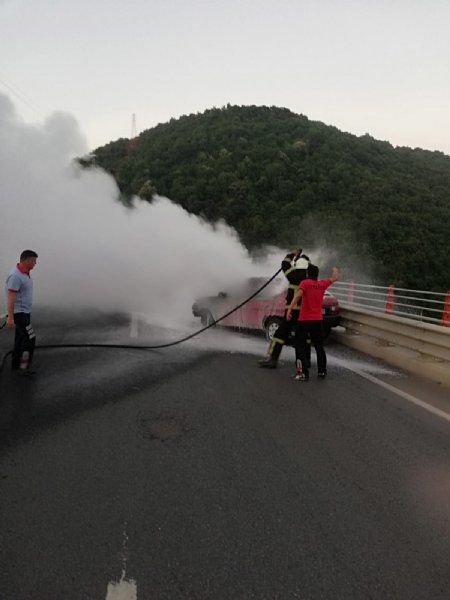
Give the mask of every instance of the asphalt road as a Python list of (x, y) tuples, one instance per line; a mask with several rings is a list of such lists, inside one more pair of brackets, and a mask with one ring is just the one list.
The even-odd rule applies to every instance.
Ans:
[[(276, 372), (257, 369), (255, 356), (266, 344), (235, 335), (217, 336), (208, 332), (203, 339), (164, 350), (56, 349), (37, 352), (36, 363), (40, 373), (35, 380), (19, 379), (5, 369), (0, 376), (0, 600), (26, 600), (301, 599), (306, 600), (363, 599), (448, 600), (450, 593), (450, 422), (354, 372), (355, 368), (449, 412), (444, 392), (333, 344), (329, 345), (329, 379), (293, 382), (289, 348)], [(120, 337), (114, 329), (104, 339), (119, 341)]]

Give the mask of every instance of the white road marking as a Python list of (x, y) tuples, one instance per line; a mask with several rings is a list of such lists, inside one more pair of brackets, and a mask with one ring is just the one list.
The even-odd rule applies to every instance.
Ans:
[(120, 581), (118, 583), (114, 582), (109, 583), (107, 589), (107, 593), (106, 600), (137, 600), (137, 588), (136, 584), (134, 580), (125, 580), (125, 572), (122, 572), (122, 576)]
[(382, 381), (375, 377), (358, 369), (347, 366), (345, 367), (362, 377), (394, 393), (406, 400), (440, 417), (445, 420), (450, 422), (450, 414), (431, 405), (403, 391), (398, 389), (391, 385)]
[(137, 586), (135, 580), (126, 578), (127, 548), (128, 537), (126, 531), (127, 522), (125, 524), (123, 533), (122, 550), (122, 574), (119, 582), (110, 582), (107, 587), (107, 591), (106, 600), (137, 600)]

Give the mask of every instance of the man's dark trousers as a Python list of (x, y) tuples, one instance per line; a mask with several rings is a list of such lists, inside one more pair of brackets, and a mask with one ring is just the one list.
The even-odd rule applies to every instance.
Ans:
[(317, 356), (317, 361), (318, 373), (326, 373), (327, 362), (326, 355), (323, 345), (323, 337), (322, 320), (317, 320), (315, 321), (298, 321), (295, 333), (295, 344), (301, 360), (303, 373), (308, 376), (309, 362), (307, 352), (307, 339), (309, 334), (311, 338), (311, 343), (315, 348)]
[(12, 364), (11, 362), (12, 369), (20, 369), (20, 362), (23, 352), (28, 351), (29, 353), (29, 357), (28, 368), (31, 364), (35, 346), (36, 338), (31, 323), (31, 315), (28, 313), (14, 313), (15, 335), (14, 346), (12, 354)]

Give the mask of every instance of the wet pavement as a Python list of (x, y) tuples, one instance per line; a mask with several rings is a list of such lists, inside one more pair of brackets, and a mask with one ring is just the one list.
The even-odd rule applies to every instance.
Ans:
[[(255, 364), (266, 343), (239, 336), (210, 333), (202, 339), (163, 350), (142, 351), (89, 348), (54, 348), (36, 353), (37, 378), (21, 380), (5, 370), (0, 377), (0, 529), (0, 600), (105, 599), (273, 599), (448, 598), (450, 553), (450, 512), (447, 505), (450, 488), (450, 423), (357, 375), (350, 366), (395, 385), (408, 386), (408, 376), (339, 346), (329, 344), (329, 378), (324, 381), (294, 382), (291, 349), (285, 349), (282, 363), (276, 371), (259, 370)], [(130, 341), (128, 320), (102, 332), (104, 340)], [(176, 333), (156, 329), (145, 340), (176, 339)], [(92, 328), (65, 333), (65, 339), (87, 339)], [(415, 391), (424, 399), (433, 389), (424, 385)], [(50, 333), (58, 341), (59, 327)]]

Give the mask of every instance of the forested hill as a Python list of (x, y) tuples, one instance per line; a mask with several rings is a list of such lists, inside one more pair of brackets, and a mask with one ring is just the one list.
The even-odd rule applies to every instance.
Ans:
[(243, 242), (251, 249), (267, 243), (286, 247), (301, 243), (305, 249), (324, 244), (336, 251), (334, 259), (347, 266), (347, 276), (352, 276), (350, 264), (369, 270), (373, 282), (427, 290), (446, 291), (450, 286), (450, 157), (439, 152), (396, 147), (366, 135), (358, 137), (282, 108), (249, 106), (228, 106), (182, 117), (143, 132), (134, 140), (120, 139), (95, 150), (96, 162), (114, 175), (124, 196), (136, 194), (149, 200), (154, 192), (168, 197), (189, 211), (214, 221), (222, 218), (237, 230)]

